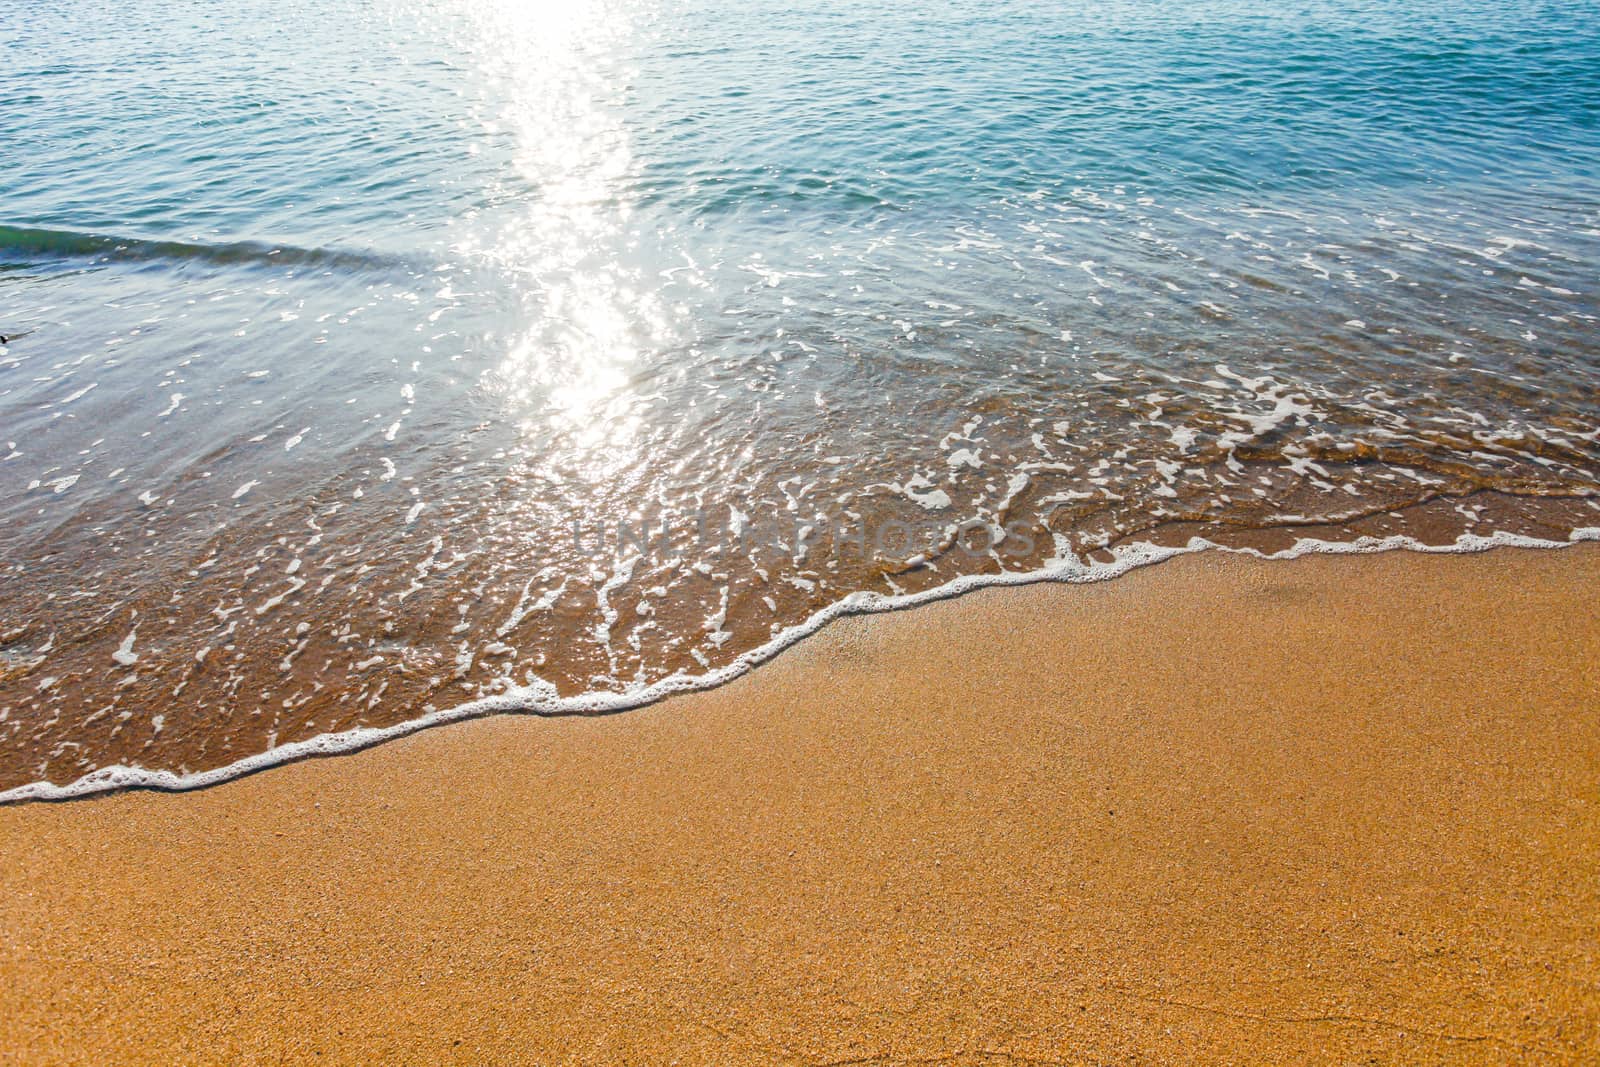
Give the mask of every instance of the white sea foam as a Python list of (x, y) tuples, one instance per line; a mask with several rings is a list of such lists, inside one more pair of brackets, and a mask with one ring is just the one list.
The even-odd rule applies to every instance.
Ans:
[(895, 597), (864, 591), (850, 594), (801, 623), (779, 631), (769, 642), (745, 653), (723, 667), (698, 675), (679, 674), (620, 692), (587, 693), (564, 698), (557, 696), (552, 686), (540, 680), (391, 726), (356, 728), (279, 746), (218, 768), (187, 774), (129, 766), (103, 767), (65, 785), (39, 781), (0, 792), (0, 804), (34, 801), (58, 801), (135, 788), (179, 792), (209, 787), (262, 770), (308, 758), (350, 753), (441, 725), (498, 714), (573, 715), (617, 712), (648, 705), (673, 695), (715, 688), (743, 675), (841, 617), (894, 611), (952, 598), (977, 589), (1049, 582), (1082, 583), (1110, 580), (1142, 566), (1208, 550), (1248, 555), (1271, 560), (1287, 560), (1315, 554), (1372, 554), (1397, 549), (1436, 554), (1474, 553), (1498, 547), (1556, 549), (1587, 541), (1600, 541), (1600, 527), (1577, 528), (1566, 543), (1500, 532), (1489, 536), (1466, 534), (1447, 546), (1428, 546), (1408, 536), (1363, 537), (1347, 543), (1301, 538), (1291, 548), (1272, 553), (1222, 546), (1198, 537), (1181, 547), (1134, 544), (1112, 549), (1112, 562), (1090, 562), (1065, 554), (1036, 571), (963, 576), (935, 589)]
[(138, 662), (139, 656), (132, 651), (137, 635), (137, 626), (124, 639), (120, 645), (112, 654), (113, 660), (118, 664), (124, 666), (133, 666)]

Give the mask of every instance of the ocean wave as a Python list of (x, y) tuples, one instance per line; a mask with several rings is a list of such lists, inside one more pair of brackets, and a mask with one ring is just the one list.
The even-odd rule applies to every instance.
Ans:
[(100, 261), (146, 262), (156, 261), (199, 262), (218, 265), (323, 267), (350, 270), (387, 270), (403, 265), (400, 259), (366, 251), (301, 247), (252, 241), (205, 243), (101, 234), (72, 230), (19, 226), (0, 224), (0, 258), (22, 255), (30, 260), (88, 258)]
[(679, 674), (624, 693), (588, 693), (562, 698), (546, 683), (520, 687), (499, 695), (478, 699), (387, 727), (366, 727), (331, 733), (269, 749), (224, 766), (188, 774), (130, 766), (102, 767), (68, 784), (34, 782), (0, 792), (0, 805), (30, 802), (57, 802), (134, 789), (177, 793), (206, 788), (275, 767), (307, 759), (349, 754), (434, 727), (501, 714), (528, 714), (548, 717), (609, 714), (641, 708), (672, 696), (717, 688), (753, 670), (840, 618), (902, 610), (952, 598), (979, 589), (1055, 582), (1081, 584), (1110, 580), (1147, 565), (1210, 550), (1271, 560), (1288, 560), (1316, 554), (1372, 554), (1398, 549), (1433, 554), (1469, 554), (1500, 547), (1557, 549), (1600, 539), (1600, 527), (1576, 528), (1565, 542), (1497, 532), (1491, 536), (1464, 534), (1448, 545), (1428, 545), (1408, 536), (1362, 537), (1348, 543), (1300, 538), (1291, 548), (1276, 552), (1220, 545), (1198, 537), (1179, 547), (1137, 543), (1111, 549), (1111, 562), (1085, 561), (1076, 557), (1058, 558), (1036, 571), (964, 576), (933, 589), (898, 597), (862, 591), (850, 594), (717, 670), (698, 675)]

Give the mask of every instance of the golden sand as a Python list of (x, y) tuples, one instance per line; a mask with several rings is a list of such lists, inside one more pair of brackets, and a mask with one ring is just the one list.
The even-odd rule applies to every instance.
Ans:
[(840, 622), (753, 674), (721, 689), (602, 719), (501, 718), (440, 729), (349, 757), (305, 762), (190, 795), (136, 794), (0, 809), (0, 1062), (684, 1063), (1597, 1063), (1600, 1048), (1600, 549), (1442, 558), (1400, 554), (1265, 563), (1215, 554), (1180, 559), (1103, 585), (992, 590), (916, 611)]

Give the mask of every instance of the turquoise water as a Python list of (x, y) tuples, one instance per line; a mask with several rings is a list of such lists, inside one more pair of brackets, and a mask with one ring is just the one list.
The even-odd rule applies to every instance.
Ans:
[(424, 255), (437, 252), (464, 216), (520, 203), (600, 158), (530, 161), (523, 135), (570, 115), (566, 147), (621, 148), (604, 193), (681, 222), (725, 215), (764, 219), (780, 208), (814, 222), (846, 218), (859, 226), (862, 210), (980, 213), (1004, 198), (1072, 182), (1096, 189), (1142, 184), (1175, 204), (1280, 196), (1351, 197), (1461, 184), (1518, 200), (1593, 196), (1600, 25), (1596, 4), (1475, 2), (1249, 3), (679, 3), (239, 3), (220, 8), (145, 0), (108, 13), (91, 4), (7, 5), (6, 33), (7, 222), (132, 237), (253, 241)]
[(0, 551), (0, 786), (73, 779), (114, 762), (196, 772), (334, 730), (390, 725), (497, 692), (615, 693), (721, 668), (851, 593), (920, 594), (958, 578), (1101, 560), (1118, 547), (1199, 537), (1263, 549), (1402, 532), (1437, 544), (1500, 532), (1559, 540), (1599, 523), (1600, 4), (1500, 2), (1098, 3), (388, 1), (0, 3)]

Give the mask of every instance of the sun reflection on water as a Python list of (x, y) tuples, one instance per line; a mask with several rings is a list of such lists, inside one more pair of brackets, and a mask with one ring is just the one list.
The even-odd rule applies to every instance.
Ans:
[(603, 0), (551, 0), (532, 4), (509, 0), (477, 0), (465, 10), (476, 29), (489, 96), (480, 119), (487, 134), (509, 144), (511, 167), (490, 211), (462, 248), (515, 282), (515, 323), (502, 360), (485, 377), (484, 388), (515, 420), (531, 429), (560, 432), (564, 444), (586, 454), (568, 458), (594, 482), (630, 461), (637, 420), (629, 416), (625, 394), (636, 368), (666, 344), (671, 322), (636, 256), (628, 224), (634, 207), (626, 185), (633, 160), (628, 132), (621, 118), (629, 79), (625, 47), (646, 8)]

